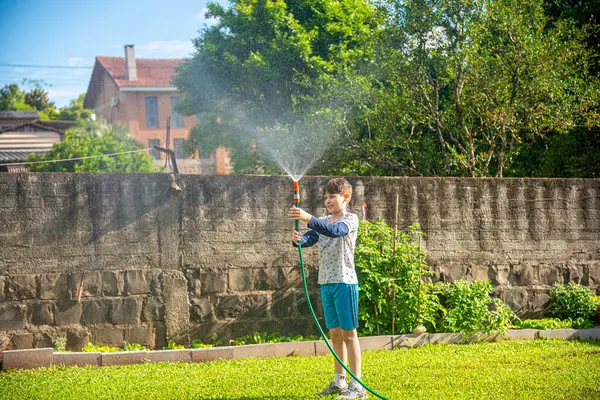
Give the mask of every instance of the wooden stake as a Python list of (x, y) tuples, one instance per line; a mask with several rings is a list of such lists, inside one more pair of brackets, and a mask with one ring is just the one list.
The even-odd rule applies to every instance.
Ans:
[(82, 295), (83, 288), (84, 272), (82, 272), (81, 278), (77, 293), (77, 303), (80, 303)]
[(418, 297), (417, 314), (418, 320), (417, 325), (421, 327), (420, 301), (421, 303), (421, 234), (419, 231), (419, 251), (418, 278)]
[[(395, 211), (394, 236), (393, 234), (393, 257), (394, 261), (393, 266), (393, 271), (394, 277), (396, 272), (396, 264), (395, 262), (397, 246), (397, 234), (398, 224), (399, 202), (399, 194), (396, 194)], [(395, 322), (396, 300), (396, 289), (394, 289), (392, 295), (392, 308), (393, 306), (392, 315), (392, 335), (395, 335)]]

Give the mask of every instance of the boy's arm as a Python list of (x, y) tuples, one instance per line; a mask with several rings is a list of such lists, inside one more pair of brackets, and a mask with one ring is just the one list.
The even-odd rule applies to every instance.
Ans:
[(316, 217), (312, 216), (308, 225), (309, 228), (323, 235), (334, 238), (344, 236), (349, 233), (349, 226), (344, 222), (338, 222), (331, 224), (327, 220), (323, 219), (317, 219)]
[(312, 246), (316, 243), (318, 242), (318, 233), (313, 230), (309, 230), (303, 234), (301, 240), (300, 240), (298, 245), (297, 244), (292, 242), (293, 246), (296, 247), (299, 245), (303, 248), (311, 247)]

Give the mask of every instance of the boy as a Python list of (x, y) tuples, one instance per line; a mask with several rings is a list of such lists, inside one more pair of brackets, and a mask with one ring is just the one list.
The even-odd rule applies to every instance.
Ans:
[[(358, 216), (346, 210), (352, 196), (352, 187), (345, 178), (333, 178), (325, 186), (325, 205), (329, 215), (317, 218), (298, 208), (292, 207), (288, 213), (289, 219), (307, 222), (309, 230), (303, 234), (293, 231), (292, 240), (294, 246), (310, 247), (318, 242), (319, 275), (318, 280), (320, 286), (326, 326), (330, 331), (330, 337), (335, 351), (344, 363), (348, 357), (350, 370), (360, 379), (361, 371), (361, 352), (356, 329), (358, 325), (358, 283), (354, 263), (354, 252), (358, 227)], [(353, 379), (347, 385), (344, 368), (334, 359), (335, 380), (318, 395), (341, 394), (336, 399), (361, 399), (367, 397), (366, 390)]]

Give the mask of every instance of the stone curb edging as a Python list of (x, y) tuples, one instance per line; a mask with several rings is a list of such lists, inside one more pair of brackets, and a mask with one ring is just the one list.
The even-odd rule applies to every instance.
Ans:
[[(11, 369), (30, 369), (55, 365), (100, 366), (124, 365), (148, 362), (199, 362), (258, 357), (303, 356), (328, 355), (329, 351), (323, 340), (315, 341), (274, 343), (239, 346), (230, 346), (200, 349), (137, 351), (105, 353), (93, 352), (54, 352), (52, 348), (9, 350), (2, 352), (2, 370)], [(359, 338), (362, 350), (372, 350), (416, 347), (431, 344), (453, 344), (483, 341), (548, 339), (567, 339), (600, 340), (600, 327), (579, 330), (573, 329), (541, 330), (532, 329), (510, 330), (505, 334), (476, 334), (466, 338), (459, 333), (408, 334), (365, 337)]]

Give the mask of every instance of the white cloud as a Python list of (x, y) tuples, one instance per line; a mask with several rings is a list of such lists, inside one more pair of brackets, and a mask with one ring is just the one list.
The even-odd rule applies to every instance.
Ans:
[(209, 9), (205, 7), (204, 9), (195, 15), (195, 20), (204, 24), (208, 25), (212, 25), (217, 23), (218, 22), (218, 18), (213, 18), (215, 17), (208, 18), (206, 17), (206, 13)]
[(181, 58), (188, 57), (194, 49), (191, 41), (151, 41), (147, 43), (139, 45), (135, 45), (135, 49), (136, 57), (145, 58)]

